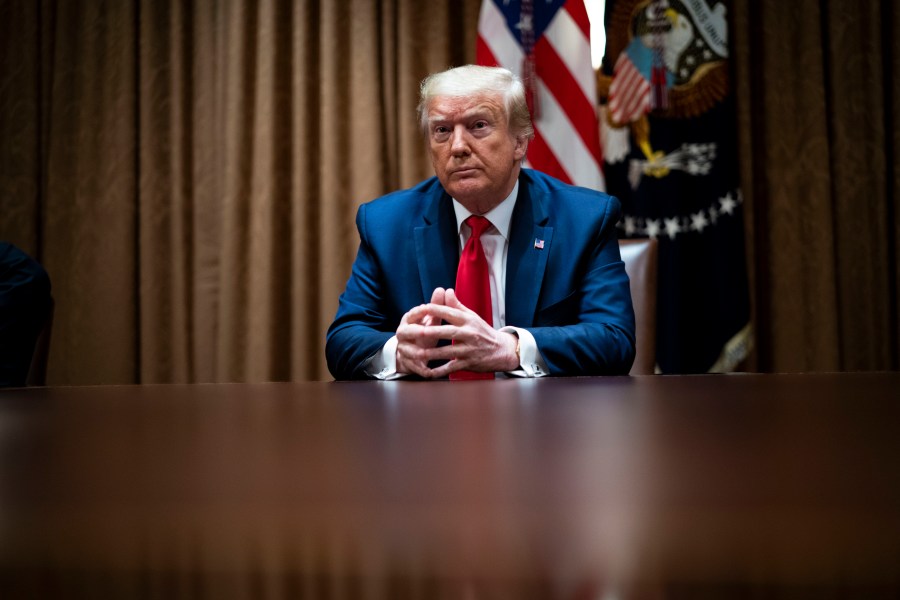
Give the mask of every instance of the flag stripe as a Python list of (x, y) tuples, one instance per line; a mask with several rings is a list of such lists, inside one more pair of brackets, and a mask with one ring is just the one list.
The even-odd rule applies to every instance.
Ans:
[(589, 31), (586, 35), (567, 9), (575, 4), (583, 7), (583, 3), (568, 3), (565, 8), (557, 13), (556, 17), (544, 33), (541, 40), (551, 45), (559, 56), (564, 57), (567, 64), (566, 69), (578, 84), (582, 95), (593, 105), (597, 104), (596, 80), (591, 60)]
[(529, 166), (534, 167), (534, 163), (541, 164), (540, 170), (567, 183), (573, 183), (572, 179), (557, 159), (552, 150), (548, 147), (540, 133), (536, 131), (535, 136), (528, 148), (528, 152), (527, 157)]
[(540, 131), (547, 144), (560, 163), (571, 176), (572, 182), (582, 186), (596, 188), (603, 183), (602, 173), (595, 156), (587, 147), (579, 136), (561, 107), (543, 85), (538, 85), (541, 115), (535, 126)]
[(571, 73), (549, 43), (543, 37), (538, 43), (535, 49), (536, 58), (541, 67), (538, 74), (548, 91), (552, 94), (576, 131), (599, 165), (600, 161), (599, 140), (599, 131), (597, 127), (596, 114), (594, 107), (584, 95), (580, 94), (580, 88)]
[(589, 43), (590, 37), (590, 22), (587, 10), (582, 0), (578, 2), (569, 2), (564, 5), (563, 10), (567, 12), (572, 20), (581, 30), (584, 37), (588, 42), (587, 56), (590, 58), (590, 47)]
[(482, 37), (478, 36), (476, 43), (476, 54), (477, 64), (487, 66), (499, 66), (499, 64), (490, 48)]

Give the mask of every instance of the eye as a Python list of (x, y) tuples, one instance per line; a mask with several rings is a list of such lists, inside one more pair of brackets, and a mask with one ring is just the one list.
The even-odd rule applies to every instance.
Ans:
[(493, 131), (491, 122), (485, 119), (478, 119), (473, 121), (469, 127), (469, 131), (478, 138), (482, 138), (489, 135)]
[(443, 141), (449, 138), (450, 133), (450, 129), (446, 126), (442, 125), (438, 125), (433, 128), (432, 137), (437, 141)]

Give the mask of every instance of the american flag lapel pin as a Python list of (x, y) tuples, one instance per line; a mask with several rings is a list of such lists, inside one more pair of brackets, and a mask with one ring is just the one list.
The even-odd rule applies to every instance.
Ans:
[(544, 243), (545, 243), (543, 239), (537, 239), (537, 237), (534, 241), (534, 248), (540, 250), (544, 249)]

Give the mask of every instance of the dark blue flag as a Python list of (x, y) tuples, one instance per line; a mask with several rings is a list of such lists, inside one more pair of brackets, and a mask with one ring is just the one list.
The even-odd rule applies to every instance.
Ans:
[(742, 200), (739, 183), (733, 98), (728, 79), (727, 3), (698, 0), (606, 0), (607, 49), (600, 91), (608, 97), (603, 139), (607, 190), (623, 201), (622, 238), (654, 237), (659, 241), (657, 364), (662, 373), (688, 373), (733, 371), (748, 354), (752, 344), (744, 243)]

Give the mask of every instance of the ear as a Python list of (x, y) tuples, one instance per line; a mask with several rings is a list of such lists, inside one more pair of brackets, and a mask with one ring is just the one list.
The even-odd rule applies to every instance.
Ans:
[(529, 140), (527, 136), (521, 135), (523, 136), (516, 136), (515, 142), (515, 146), (514, 157), (516, 161), (521, 161), (525, 157)]

